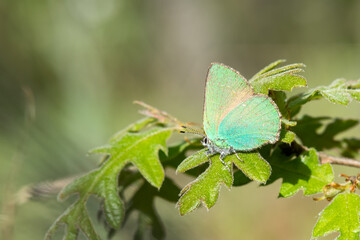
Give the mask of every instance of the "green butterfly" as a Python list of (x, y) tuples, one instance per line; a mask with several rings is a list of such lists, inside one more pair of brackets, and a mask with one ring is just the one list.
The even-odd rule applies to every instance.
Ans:
[(204, 130), (206, 135), (202, 141), (203, 145), (208, 148), (207, 155), (211, 155), (219, 153), (221, 162), (228, 154), (235, 154), (240, 159), (235, 151), (250, 151), (260, 147), (268, 143), (274, 143), (278, 141), (281, 127), (281, 116), (277, 106), (272, 99), (265, 95), (261, 94), (256, 94), (247, 80), (237, 71), (226, 65), (219, 63), (213, 63), (209, 68), (206, 81), (203, 122)]

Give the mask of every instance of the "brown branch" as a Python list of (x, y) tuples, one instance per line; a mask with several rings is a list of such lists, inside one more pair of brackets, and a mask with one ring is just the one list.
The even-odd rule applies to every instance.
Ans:
[(360, 161), (356, 161), (358, 160), (342, 157), (338, 157), (329, 155), (323, 152), (318, 152), (319, 160), (320, 158), (320, 163), (323, 164), (327, 163), (341, 165), (347, 166), (360, 168)]
[[(319, 159), (321, 164), (325, 164), (328, 163), (333, 164), (360, 168), (360, 161), (353, 159), (349, 158), (332, 156), (320, 151), (319, 150), (318, 155)], [(293, 149), (298, 149), (296, 150), (300, 153), (304, 151), (309, 151), (309, 148), (300, 144), (295, 141), (291, 143), (291, 145)]]

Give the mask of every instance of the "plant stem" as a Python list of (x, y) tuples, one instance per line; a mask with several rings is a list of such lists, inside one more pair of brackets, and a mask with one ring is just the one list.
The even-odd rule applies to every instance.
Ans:
[(318, 152), (319, 160), (320, 158), (320, 163), (323, 164), (327, 163), (341, 165), (347, 166), (360, 168), (360, 161), (356, 161), (358, 160), (342, 157), (338, 157), (329, 155), (323, 152)]
[[(320, 152), (319, 150), (318, 155), (321, 164), (329, 163), (332, 164), (347, 166), (351, 167), (355, 167), (360, 168), (360, 161), (354, 159), (343, 157), (338, 157), (329, 155), (323, 152)], [(291, 146), (293, 151), (299, 154), (304, 151), (309, 151), (309, 148), (300, 144), (295, 141), (291, 143)]]

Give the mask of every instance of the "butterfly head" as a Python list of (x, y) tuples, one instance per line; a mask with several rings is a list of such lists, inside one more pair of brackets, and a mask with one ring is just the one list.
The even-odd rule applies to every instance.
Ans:
[(209, 147), (207, 146), (211, 145), (211, 142), (205, 135), (203, 139), (201, 142), (204, 147)]
[(211, 141), (209, 139), (204, 133), (200, 131), (186, 126), (182, 126), (183, 130), (180, 131), (180, 133), (189, 133), (199, 135), (203, 137), (203, 140), (202, 138), (201, 142), (204, 147), (208, 147), (208, 148), (213, 145)]

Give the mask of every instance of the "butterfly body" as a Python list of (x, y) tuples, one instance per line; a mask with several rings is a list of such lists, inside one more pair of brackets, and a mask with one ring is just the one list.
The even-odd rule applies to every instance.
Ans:
[(218, 63), (213, 63), (209, 69), (206, 82), (203, 123), (206, 136), (201, 143), (208, 148), (207, 154), (213, 155), (220, 152), (220, 159), (237, 151), (250, 151), (260, 147), (268, 143), (274, 143), (278, 140), (281, 126), (281, 116), (275, 103), (268, 96), (261, 94), (255, 94), (251, 86), (247, 81), (240, 73), (228, 66)]
[[(219, 153), (220, 153), (220, 159), (222, 160), (224, 157), (233, 153), (236, 153), (235, 149), (231, 148), (233, 147), (228, 145), (224, 142), (226, 141), (221, 141), (220, 142), (224, 143), (226, 144), (218, 146), (220, 145), (215, 144), (212, 142), (206, 137), (205, 137), (202, 142), (203, 145), (208, 148), (208, 151), (206, 151), (207, 156), (208, 155), (213, 155)], [(216, 141), (218, 142), (220, 141), (219, 140)]]

